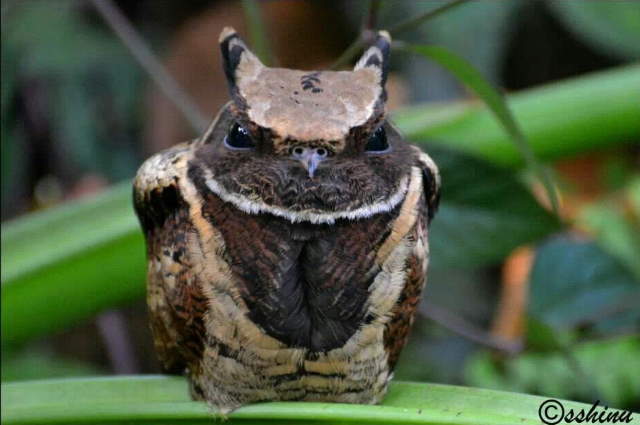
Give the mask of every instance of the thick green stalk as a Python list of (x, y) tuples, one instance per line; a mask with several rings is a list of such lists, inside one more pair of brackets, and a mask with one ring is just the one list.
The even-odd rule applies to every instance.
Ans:
[(2, 298), (1, 320), (3, 346), (19, 343), (33, 337), (66, 328), (81, 319), (89, 317), (102, 309), (141, 297), (144, 292), (143, 282), (145, 273), (144, 252), (141, 233), (131, 205), (131, 184), (127, 182), (91, 199), (70, 203), (61, 207), (28, 215), (15, 221), (3, 224), (2, 239)]
[[(558, 82), (508, 95), (508, 103), (537, 157), (544, 160), (554, 160), (627, 142), (638, 142), (640, 138), (640, 65), (632, 65)], [(480, 102), (414, 106), (394, 113), (396, 123), (412, 141), (431, 141), (472, 154), (504, 166), (521, 166), (524, 162), (505, 131), (496, 121), (489, 110)]]
[[(2, 385), (2, 416), (4, 425), (49, 424), (125, 423), (130, 424), (152, 423), (191, 424), (214, 424), (216, 414), (203, 403), (190, 401), (186, 383), (183, 378), (158, 376), (123, 377), (35, 381)], [(422, 383), (392, 382), (389, 392), (381, 405), (356, 405), (333, 403), (288, 402), (260, 403), (243, 407), (229, 415), (227, 424), (280, 423), (288, 424), (331, 423), (375, 424), (488, 425), (539, 424), (538, 409), (546, 398), (520, 394), (472, 388)], [(562, 400), (565, 409), (590, 409), (588, 405)]]

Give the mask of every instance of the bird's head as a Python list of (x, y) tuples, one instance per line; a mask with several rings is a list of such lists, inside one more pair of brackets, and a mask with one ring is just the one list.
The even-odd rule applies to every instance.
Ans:
[(307, 71), (267, 67), (252, 53), (234, 30), (228, 27), (222, 31), (219, 39), (225, 73), (232, 100), (224, 108), (204, 136), (202, 152), (197, 157), (210, 169), (210, 184), (219, 195), (236, 201), (245, 200), (245, 209), (263, 211), (274, 208), (287, 212), (293, 221), (304, 221), (306, 217), (317, 217), (311, 220), (332, 222), (336, 217), (358, 217), (359, 211), (364, 215), (387, 209), (399, 200), (409, 169), (410, 148), (386, 120), (385, 113), (386, 92), (385, 85), (388, 69), (390, 38), (387, 32), (381, 30), (351, 71)]

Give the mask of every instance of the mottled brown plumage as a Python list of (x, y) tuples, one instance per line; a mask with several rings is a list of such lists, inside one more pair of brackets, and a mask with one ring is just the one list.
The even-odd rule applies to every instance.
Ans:
[(167, 371), (188, 374), (194, 399), (204, 399), (225, 413), (251, 401), (294, 400), (376, 403), (382, 399), (400, 351), (405, 344), (425, 280), (428, 257), (428, 226), (438, 204), (439, 180), (437, 168), (428, 155), (406, 143), (385, 118), (385, 83), (390, 37), (382, 31), (352, 72), (307, 72), (264, 67), (231, 29), (224, 29), (220, 40), (232, 101), (225, 106), (202, 137), (152, 156), (140, 169), (134, 184), (134, 202), (147, 242), (148, 268), (148, 301), (151, 325), (159, 358)]

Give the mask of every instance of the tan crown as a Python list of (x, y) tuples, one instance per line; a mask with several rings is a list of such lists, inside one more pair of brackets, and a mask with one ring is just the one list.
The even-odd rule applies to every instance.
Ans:
[(304, 71), (267, 67), (250, 51), (232, 28), (227, 27), (222, 32), (220, 38), (226, 73), (231, 87), (232, 95), (240, 97), (245, 105), (248, 118), (257, 125), (271, 130), (279, 140), (293, 140), (301, 142), (332, 141), (338, 149), (351, 129), (364, 124), (373, 116), (377, 103), (383, 99), (386, 61), (390, 39), (387, 32), (380, 32), (376, 42), (364, 54), (353, 71)]

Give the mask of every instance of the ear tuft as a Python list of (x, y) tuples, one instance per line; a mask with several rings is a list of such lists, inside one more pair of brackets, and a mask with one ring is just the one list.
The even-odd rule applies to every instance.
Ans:
[(237, 34), (236, 30), (232, 27), (228, 26), (224, 27), (219, 37), (219, 43), (223, 43), (226, 39)]
[(391, 39), (390, 34), (386, 31), (379, 31), (373, 43), (364, 53), (353, 69), (356, 70), (368, 67), (374, 68), (380, 70), (381, 85), (385, 84), (387, 76)]
[(262, 68), (263, 66), (259, 59), (248, 48), (242, 39), (238, 35), (236, 31), (231, 27), (225, 27), (222, 31), (219, 38), (220, 47), (223, 60), (224, 71), (228, 81), (231, 90), (236, 86), (240, 62), (247, 62), (247, 68), (252, 69)]

